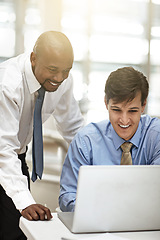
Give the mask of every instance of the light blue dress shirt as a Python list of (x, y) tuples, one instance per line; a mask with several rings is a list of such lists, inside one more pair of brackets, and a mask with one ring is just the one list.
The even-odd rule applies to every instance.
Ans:
[[(113, 128), (109, 120), (105, 120), (98, 123), (91, 123), (79, 131), (73, 140), (69, 148), (63, 167), (61, 177), (60, 185), (60, 189), (59, 204), (62, 211), (74, 211), (74, 207), (76, 198), (77, 182), (79, 169), (81, 165), (120, 165), (121, 159), (122, 151), (120, 147), (125, 141), (117, 135)], [(134, 136), (128, 141), (133, 143), (131, 150), (132, 159), (133, 165), (160, 165), (160, 120), (157, 118), (152, 118), (147, 115), (142, 115), (136, 132)]]

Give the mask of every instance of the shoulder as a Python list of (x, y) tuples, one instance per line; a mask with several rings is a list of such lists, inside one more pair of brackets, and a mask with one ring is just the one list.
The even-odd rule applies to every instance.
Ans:
[(9, 59), (5, 61), (0, 64), (0, 70), (15, 69), (20, 69), (23, 63), (24, 66), (24, 63), (26, 60), (27, 59), (31, 56), (30, 55), (29, 53), (24, 53), (22, 54), (21, 54), (17, 56), (10, 58)]
[(3, 89), (8, 88), (6, 89), (11, 89), (14, 91), (20, 84), (22, 80), (22, 77), (24, 65), (25, 59), (27, 58), (28, 54), (22, 54), (16, 57), (11, 58), (5, 61), (0, 64), (0, 83)]
[(95, 123), (97, 122), (92, 122), (87, 125), (79, 130), (75, 137), (75, 139), (80, 138), (86, 139), (85, 138), (91, 139), (95, 138), (96, 139), (100, 136), (104, 135), (106, 131), (107, 127), (107, 126), (109, 123), (109, 121), (108, 120), (104, 120), (100, 122)]
[(95, 149), (100, 149), (98, 148), (102, 145), (104, 145), (105, 138), (106, 126), (108, 122), (107, 120), (104, 121), (96, 123), (90, 123), (84, 127), (80, 129), (73, 139), (70, 145), (69, 149), (73, 152), (74, 152), (77, 150), (89, 157), (90, 153), (94, 150), (95, 152)]
[(144, 131), (148, 131), (146, 132), (151, 131), (149, 132), (154, 131), (156, 131), (154, 132), (160, 133), (160, 119), (156, 117), (152, 117), (148, 115), (142, 115), (141, 120), (142, 126), (142, 130)]

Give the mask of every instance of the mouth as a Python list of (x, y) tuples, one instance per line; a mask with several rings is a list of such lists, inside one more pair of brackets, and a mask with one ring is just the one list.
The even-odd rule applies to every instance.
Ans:
[(123, 125), (119, 124), (120, 127), (124, 129), (128, 128), (130, 125), (129, 124), (127, 125)]
[(52, 81), (49, 81), (51, 85), (55, 86), (59, 86), (61, 84), (50, 82)]

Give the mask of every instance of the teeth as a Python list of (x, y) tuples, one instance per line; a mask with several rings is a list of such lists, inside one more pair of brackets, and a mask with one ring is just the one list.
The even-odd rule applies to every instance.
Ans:
[(52, 82), (50, 82), (52, 85), (56, 86), (59, 85)]
[(120, 127), (125, 128), (129, 127), (129, 125), (120, 125)]

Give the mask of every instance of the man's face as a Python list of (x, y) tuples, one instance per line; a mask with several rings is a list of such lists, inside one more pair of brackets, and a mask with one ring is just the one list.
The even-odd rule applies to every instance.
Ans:
[(142, 106), (141, 103), (141, 93), (139, 92), (134, 99), (130, 102), (114, 103), (115, 102), (111, 99), (110, 99), (108, 104), (106, 104), (109, 114), (109, 118), (112, 125), (117, 134), (123, 139), (127, 141), (128, 140), (132, 138), (132, 137), (135, 133), (138, 127), (139, 122), (140, 120), (141, 114), (144, 110), (146, 103)]
[(47, 91), (52, 92), (56, 91), (63, 81), (67, 78), (72, 67), (73, 61), (73, 54), (71, 53), (69, 54), (68, 52), (64, 53), (65, 52), (57, 51), (52, 49), (51, 51), (47, 50), (45, 51), (39, 56), (32, 52), (31, 55), (31, 63), (33, 72), (35, 76), (38, 81), (46, 90)]

